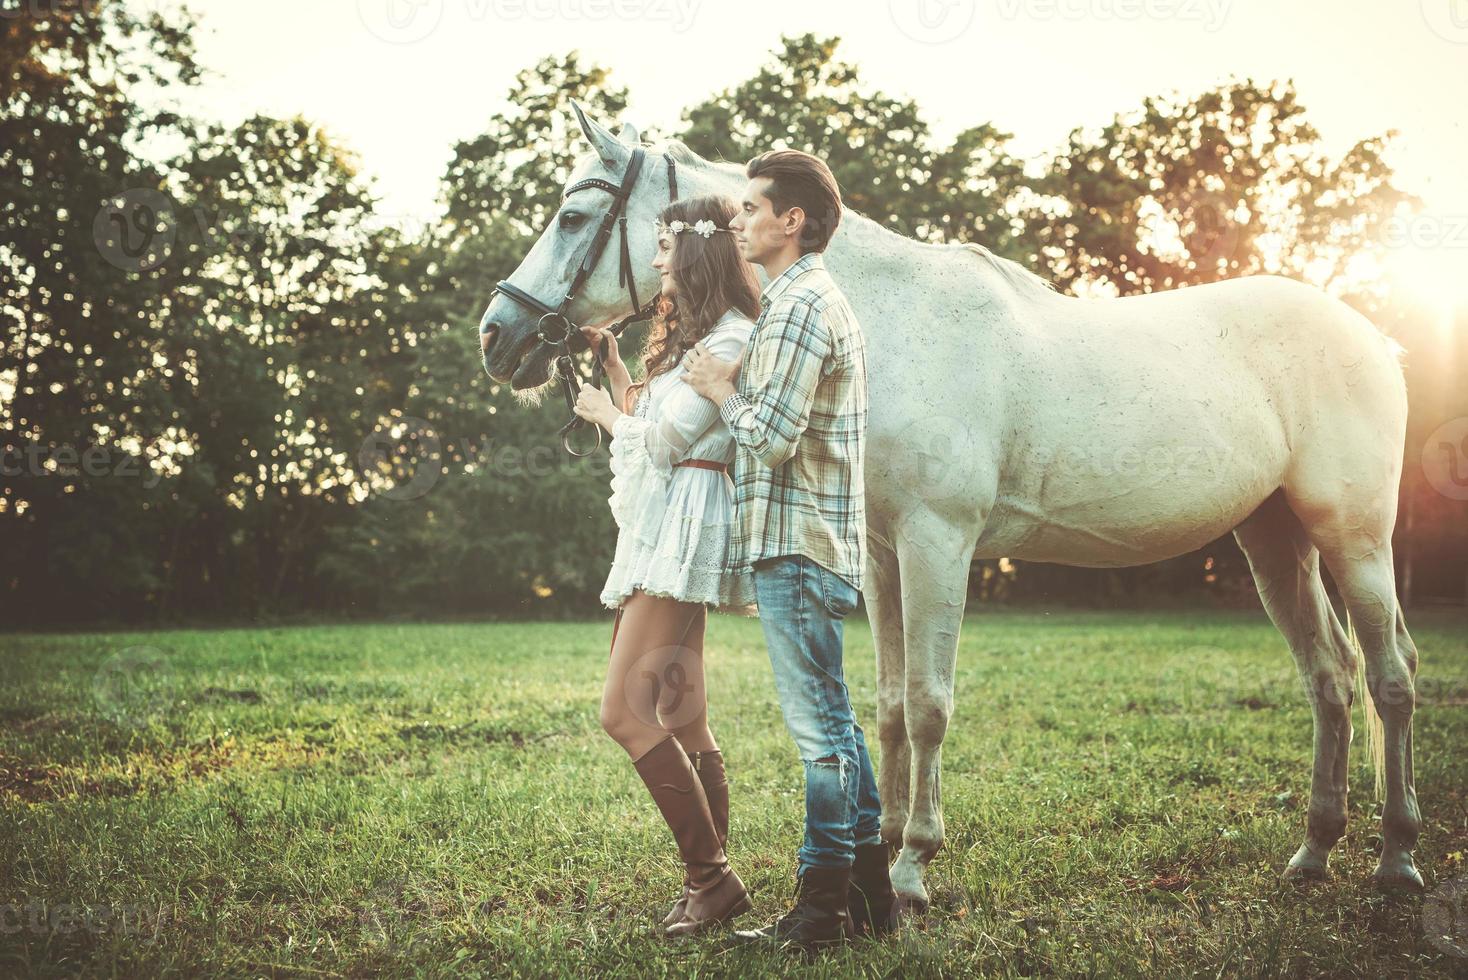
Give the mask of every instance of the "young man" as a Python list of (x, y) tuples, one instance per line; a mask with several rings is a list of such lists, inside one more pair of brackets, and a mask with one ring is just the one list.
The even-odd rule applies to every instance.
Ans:
[(806, 827), (799, 858), (797, 903), (786, 915), (764, 929), (735, 933), (738, 938), (812, 951), (867, 932), (881, 936), (891, 929), (894, 909), (885, 847), (880, 838), (880, 800), (862, 728), (855, 720), (843, 674), (843, 617), (857, 606), (865, 549), (863, 461), (866, 414), (865, 344), (855, 314), (825, 269), (822, 254), (840, 222), (840, 191), (826, 163), (809, 154), (786, 150), (766, 153), (749, 162), (741, 213), (729, 224), (747, 260), (763, 267), (770, 282), (762, 294), (762, 311), (739, 364), (713, 357), (700, 343), (689, 355), (687, 383), (717, 404), (738, 446), (735, 467), (736, 530), (731, 561), (752, 566), (756, 595), (781, 707), (806, 769)]

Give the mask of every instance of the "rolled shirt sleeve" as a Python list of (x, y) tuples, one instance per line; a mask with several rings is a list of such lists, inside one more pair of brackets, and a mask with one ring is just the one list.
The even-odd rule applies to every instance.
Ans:
[(829, 331), (823, 322), (817, 301), (801, 292), (791, 291), (777, 299), (751, 342), (745, 358), (739, 389), (725, 399), (718, 409), (736, 442), (772, 470), (790, 459), (809, 421), (817, 386), (824, 375), (833, 350)]

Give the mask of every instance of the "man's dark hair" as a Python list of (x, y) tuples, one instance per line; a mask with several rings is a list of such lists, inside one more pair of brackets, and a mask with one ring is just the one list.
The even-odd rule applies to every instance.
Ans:
[(791, 207), (800, 207), (805, 215), (805, 224), (800, 237), (801, 254), (824, 251), (838, 227), (842, 212), (840, 190), (828, 165), (818, 157), (796, 150), (774, 150), (761, 154), (748, 162), (746, 174), (749, 179), (766, 177), (772, 180), (765, 193), (777, 215), (786, 213)]

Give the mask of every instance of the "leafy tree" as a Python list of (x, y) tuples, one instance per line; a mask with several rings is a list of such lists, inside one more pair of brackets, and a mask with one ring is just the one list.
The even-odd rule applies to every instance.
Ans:
[(136, 518), (163, 502), (150, 486), (168, 454), (166, 433), (149, 421), (169, 417), (169, 399), (154, 383), (162, 340), (160, 299), (147, 269), (149, 256), (128, 247), (151, 236), (151, 222), (170, 220), (149, 206), (163, 197), (163, 174), (135, 154), (140, 135), (186, 135), (173, 112), (145, 107), (131, 96), (142, 85), (188, 84), (199, 76), (187, 20), (169, 25), (157, 16), (139, 17), (118, 3), (7, 4), (0, 28), (0, 240), (0, 418), (5, 466), (0, 481), (0, 539), (7, 541), (7, 574), (0, 591), (8, 610), (68, 622), (143, 601), (158, 578), (150, 522)]
[[(351, 155), (308, 120), (253, 117), (233, 128), (186, 118), (142, 95), (183, 89), (198, 80), (187, 13), (140, 15), (119, 0), (16, 7), (0, 3), (0, 322), (1, 535), (10, 559), (0, 590), (7, 614), (38, 623), (154, 618), (217, 620), (321, 610), (371, 615), (591, 609), (611, 556), (606, 457), (574, 462), (554, 442), (567, 413), (558, 396), (526, 401), (482, 375), (475, 327), (494, 283), (512, 272), (554, 210), (582, 141), (569, 107), (573, 97), (605, 120), (624, 113), (628, 93), (576, 52), (528, 66), (478, 136), (458, 144), (442, 181), (443, 220), (417, 234), (391, 225)], [(1064, 288), (1132, 293), (1270, 269), (1345, 290), (1354, 256), (1375, 249), (1381, 223), (1414, 203), (1392, 185), (1385, 136), (1363, 140), (1337, 161), (1325, 158), (1291, 87), (1234, 82), (1191, 99), (1156, 98), (1029, 166), (1009, 151), (1010, 136), (980, 120), (941, 146), (914, 103), (873, 91), (837, 53), (836, 38), (786, 37), (754, 77), (685, 111), (681, 136), (704, 156), (743, 160), (773, 145), (804, 148), (828, 158), (852, 207), (923, 241), (976, 241), (1055, 275)], [(975, 584), (990, 600), (1166, 593), (1245, 581), (1242, 559), (1227, 541), (1167, 566), (1109, 573), (984, 563)], [(1458, 356), (1419, 312), (1379, 289), (1350, 297), (1409, 343), (1416, 447), (1459, 408), (1433, 368)], [(1430, 542), (1459, 542), (1462, 506), (1423, 484), (1420, 465), (1408, 465), (1399, 551), (1437, 584), (1451, 577)], [(150, 136), (177, 147), (174, 157), (151, 163), (139, 149)]]
[(1009, 209), (1010, 200), (1023, 181), (1022, 164), (1006, 149), (1010, 136), (986, 124), (962, 131), (949, 148), (937, 148), (916, 103), (863, 88), (857, 67), (835, 58), (840, 39), (806, 35), (784, 38), (772, 64), (760, 69), (752, 79), (685, 111), (682, 140), (706, 158), (744, 161), (770, 148), (793, 147), (821, 156), (832, 169), (847, 205), (894, 230), (926, 240), (982, 240), (999, 252), (1013, 251), (1022, 232), (1020, 217)]
[[(1379, 243), (1379, 228), (1407, 198), (1390, 184), (1391, 171), (1383, 158), (1386, 137), (1363, 140), (1335, 164), (1318, 150), (1318, 136), (1290, 84), (1263, 86), (1240, 80), (1192, 98), (1148, 98), (1138, 111), (1121, 114), (1095, 134), (1074, 130), (1066, 147), (1054, 156), (1035, 191), (1051, 200), (1048, 216), (1034, 220), (1041, 255), (1058, 285), (1128, 295), (1268, 271), (1326, 281), (1344, 270), (1344, 260)], [(1322, 276), (1316, 265), (1321, 259), (1332, 268)]]
[[(613, 118), (626, 108), (626, 91), (611, 86), (605, 69), (584, 65), (574, 52), (565, 59), (546, 59), (517, 75), (507, 109), (490, 117), (482, 134), (459, 144), (443, 180), (444, 222), (419, 240), (404, 242), (383, 271), (388, 281), (387, 316), (416, 336), (392, 405), (379, 421), (384, 440), (380, 458), (389, 474), (334, 534), (320, 566), (324, 581), (364, 605), (398, 608), (436, 608), (464, 612), (587, 604), (604, 581), (614, 539), (606, 505), (608, 474), (605, 453), (584, 463), (565, 458), (554, 435), (568, 416), (559, 394), (529, 405), (483, 375), (475, 327), (495, 282), (511, 274), (558, 203), (573, 161), (585, 148), (570, 105), (573, 98), (604, 118)], [(435, 461), (441, 473), (433, 481), (412, 482)]]

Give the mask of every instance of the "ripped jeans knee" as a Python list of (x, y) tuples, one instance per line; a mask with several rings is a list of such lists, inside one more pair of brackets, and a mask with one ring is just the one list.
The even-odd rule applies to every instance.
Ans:
[(856, 721), (844, 677), (842, 616), (832, 611), (826, 601), (829, 572), (804, 555), (792, 555), (755, 563), (755, 584), (774, 681), (784, 719), (803, 762), (806, 787), (806, 829), (800, 853), (801, 874), (809, 866), (839, 867), (852, 865), (856, 845), (880, 840), (880, 800), (862, 729)]
[(825, 769), (833, 769), (837, 771), (840, 788), (845, 791), (849, 788), (850, 774), (855, 768), (854, 763), (850, 762), (845, 754), (832, 754), (820, 759), (802, 759), (803, 763), (807, 771), (808, 780), (811, 767), (821, 767)]

